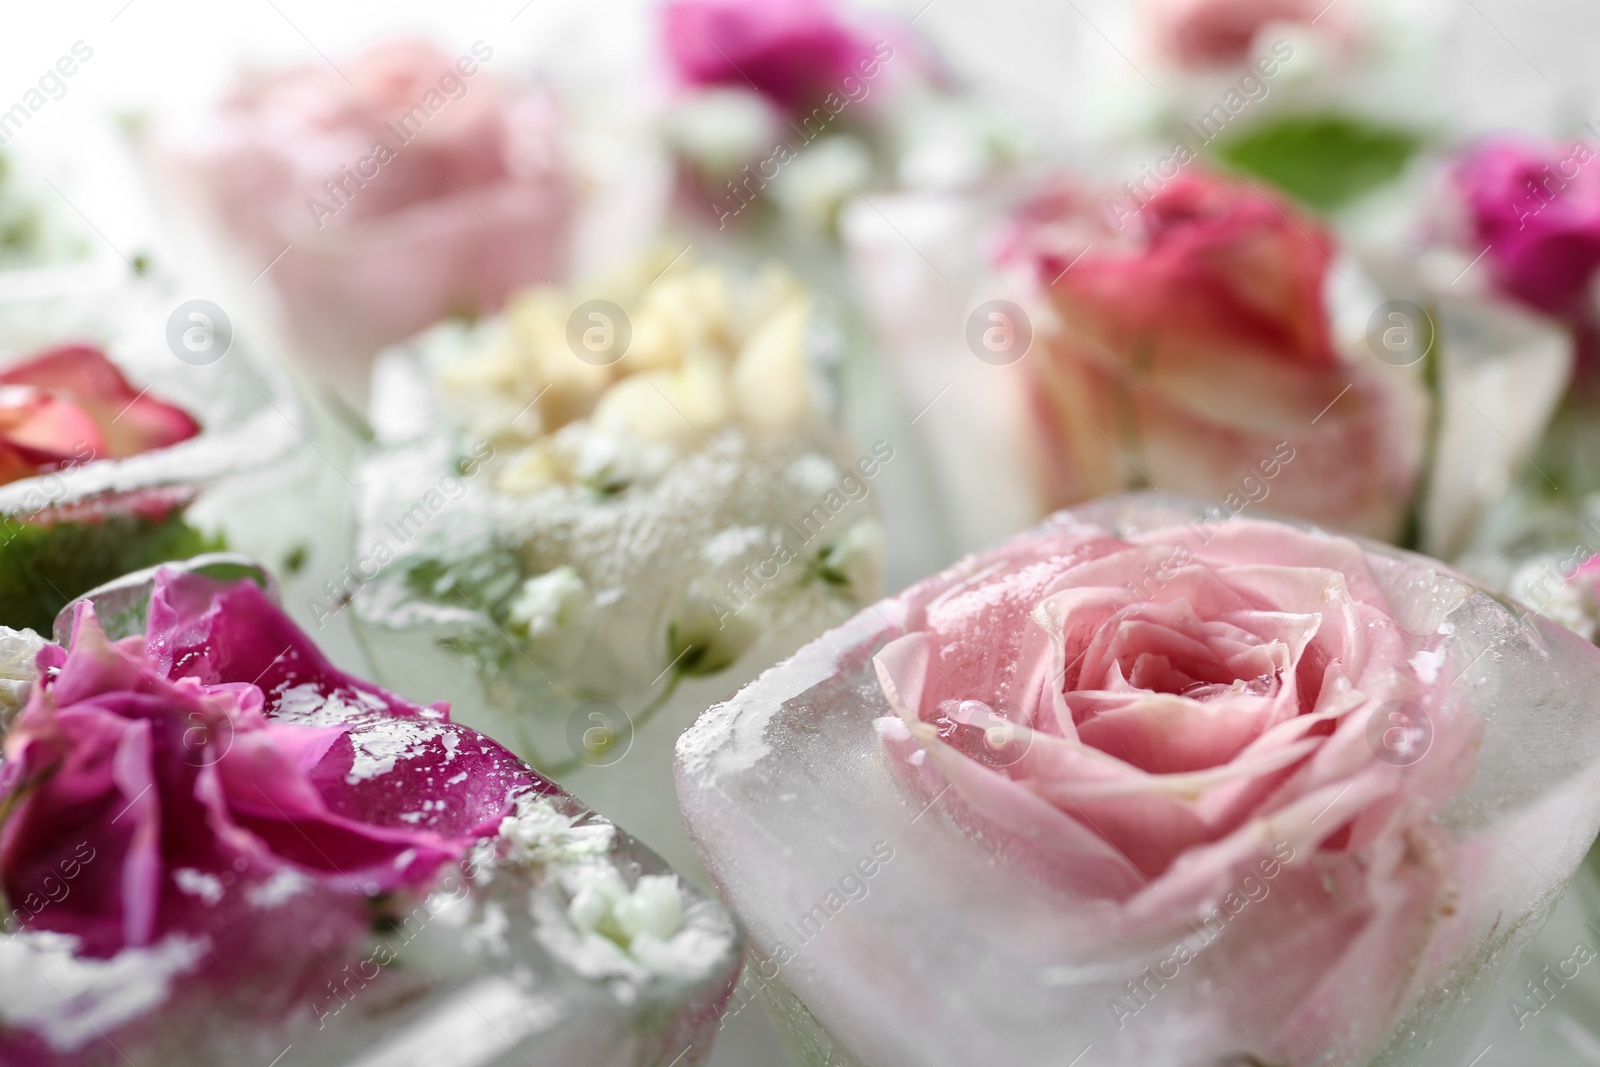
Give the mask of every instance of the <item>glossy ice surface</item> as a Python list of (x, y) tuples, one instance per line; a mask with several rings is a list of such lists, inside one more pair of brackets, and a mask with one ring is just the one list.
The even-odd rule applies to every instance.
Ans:
[[(697, 1064), (708, 1056), (718, 1014), (739, 967), (743, 937), (724, 907), (681, 881), (657, 856), (483, 736), (452, 724), (442, 708), (416, 708), (287, 647), (258, 677), (274, 722), (346, 728), (355, 756), (341, 782), (347, 810), (368, 821), (456, 834), (490, 814), (499, 825), (419, 891), (370, 898), (371, 924), (351, 926), (350, 899), (287, 867), (272, 876), (176, 870), (179, 888), (193, 898), (194, 920), (154, 942), (100, 959), (75, 953), (76, 937), (26, 921), (0, 943), (0, 1060), (29, 1065), (270, 1063), (332, 1065), (634, 1065)], [(142, 632), (151, 576), (142, 574), (91, 594), (110, 637)], [(205, 557), (191, 568), (215, 580), (236, 581), (253, 570), (235, 557)], [(219, 646), (218, 665), (238, 657), (251, 625), (241, 619)], [(80, 870), (117, 861), (88, 855)], [(47, 909), (52, 903), (23, 900), (10, 907)]]
[[(354, 613), (375, 670), (385, 683), (427, 699), (452, 698), (458, 719), (501, 740), (558, 782), (636, 832), (676, 866), (697, 868), (672, 800), (671, 745), (702, 709), (858, 608), (880, 584), (870, 482), (822, 449), (799, 438), (759, 437), (733, 426), (714, 431), (708, 446), (640, 471), (638, 455), (617, 460), (632, 476), (620, 485), (558, 484), (518, 497), (492, 490), (490, 472), (473, 462), (473, 443), (453, 440), (413, 364), (389, 363), (377, 389), (380, 431), (397, 433), (361, 471)], [(603, 451), (608, 442), (580, 426), (564, 432), (579, 451)]]
[[(892, 714), (871, 660), (904, 623), (901, 605), (891, 597), (819, 639), (704, 716), (678, 744), (679, 795), (691, 832), (720, 891), (750, 929), (754, 957), (734, 1004), (764, 990), (804, 1064), (942, 1067), (991, 1061), (1019, 1065), (1130, 1064), (1176, 1067), (1230, 1063), (1218, 1008), (1275, 991), (1252, 991), (1204, 949), (1130, 1016), (1106, 1008), (1130, 981), (1172, 954), (1164, 944), (1090, 956), (1066, 932), (1074, 900), (1022, 873), (1008, 843), (952, 819), (942, 789), (909, 789), (889, 762), (878, 723)], [(1429, 633), (1449, 624), (1454, 687), (1485, 722), (1475, 779), (1446, 804), (1438, 819), (1473, 872), (1457, 903), (1456, 937), (1422, 965), (1433, 978), (1415, 1010), (1367, 1064), (1460, 1067), (1484, 1049), (1475, 1031), (1506, 1007), (1502, 985), (1560, 897), (1600, 824), (1600, 728), (1589, 706), (1600, 680), (1592, 650), (1555, 626), (1524, 626), (1508, 607), (1418, 558), (1373, 548), (1387, 594), (1411, 627)], [(1186, 522), (1200, 511), (1170, 497), (1122, 498), (1074, 512), (1074, 517), (1123, 533)], [(1270, 892), (1255, 906), (1263, 922), (1295, 930), (1293, 899)], [(1307, 1048), (1305, 1063), (1325, 1062)]]

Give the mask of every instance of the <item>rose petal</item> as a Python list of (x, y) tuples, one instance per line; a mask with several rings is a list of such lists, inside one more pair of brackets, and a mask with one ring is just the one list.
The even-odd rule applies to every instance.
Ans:
[(79, 437), (75, 426), (54, 444), (58, 451), (69, 452), (83, 441), (104, 440), (96, 455), (123, 458), (179, 443), (200, 433), (200, 425), (184, 411), (150, 395), (147, 390), (135, 390), (118, 368), (97, 349), (86, 345), (65, 345), (0, 371), (0, 384), (32, 386), (61, 394), (80, 408), (100, 431), (93, 437)]
[(93, 417), (69, 395), (26, 386), (0, 386), (0, 436), (16, 454), (18, 464), (28, 475), (63, 465), (76, 457), (106, 455), (108, 451), (103, 433)]

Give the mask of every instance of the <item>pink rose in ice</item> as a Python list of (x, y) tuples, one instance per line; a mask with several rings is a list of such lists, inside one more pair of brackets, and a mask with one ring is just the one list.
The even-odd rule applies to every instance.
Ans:
[(1251, 504), (1368, 536), (1394, 538), (1410, 506), (1421, 463), (1425, 402), (1412, 375), (1358, 352), (1347, 355), (1334, 344), (1325, 293), (1336, 245), (1317, 221), (1245, 182), (1206, 173), (1183, 173), (1138, 198), (1106, 198), (1072, 186), (1054, 187), (1017, 214), (1006, 254), (1033, 275), (1048, 316), (1039, 326), (1040, 348), (1024, 361), (1047, 472), (1046, 497), (1057, 507), (1144, 484), (1222, 502), (1236, 513)]
[(1197, 69), (1241, 66), (1250, 60), (1260, 32), (1272, 24), (1316, 25), (1345, 38), (1349, 32), (1345, 13), (1326, 0), (1158, 0), (1151, 13), (1160, 49), (1180, 66)]
[(165, 572), (157, 577), (146, 634), (111, 642), (87, 602), (77, 605), (70, 648), (46, 645), (30, 699), (7, 735), (0, 794), (0, 870), (12, 924), (75, 936), (81, 955), (106, 958), (174, 936), (206, 938), (215, 949), (191, 977), (198, 989), (220, 981), (216, 997), (249, 986), (251, 1008), (270, 1016), (320, 966), (334, 966), (408, 893), (421, 894), (480, 837), (493, 834), (516, 789), (552, 789), (498, 745), (449, 721), (445, 706), (423, 708), (339, 672), (254, 584)]
[(509, 89), (490, 71), (494, 49), (480, 40), (459, 56), (426, 41), (399, 38), (332, 65), (322, 61), (248, 80), (220, 106), (195, 145), (171, 145), (169, 167), (184, 192), (193, 192), (240, 248), (244, 269), (275, 287), (293, 339), (319, 360), (315, 368), (347, 388), (360, 389), (368, 356), (450, 315), (492, 313), (516, 288), (560, 278), (566, 258), (574, 191), (552, 102), (544, 93)]
[(721, 86), (753, 89), (785, 111), (802, 111), (820, 103), (830, 92), (843, 96), (864, 77), (876, 73), (882, 54), (874, 51), (876, 40), (861, 24), (851, 21), (832, 0), (674, 0), (662, 8), (664, 48), (674, 72), (684, 84), (700, 87)]
[(1413, 978), (1430, 953), (1441, 953), (1461, 874), (1448, 834), (1431, 819), (1474, 774), (1481, 720), (1451, 690), (1445, 633), (1417, 633), (1403, 625), (1378, 576), (1382, 565), (1355, 542), (1272, 523), (1200, 521), (1124, 537), (1063, 517), (903, 593), (904, 627), (875, 658), (882, 689), (905, 728), (882, 730), (897, 755), (927, 754), (895, 763), (949, 781), (965, 815), (989, 842), (1013, 844), (1037, 874), (1085, 903), (1081, 945), (1157, 944), (1194, 934), (1213, 910), (1266, 879), (1278, 901), (1258, 909), (1213, 949), (1227, 955), (1230, 980), (1249, 980), (1271, 993), (1268, 1001), (1244, 992), (1217, 1010), (1228, 1014), (1227, 1038), (1255, 1063), (1291, 1063), (1363, 1063), (1417, 1000)]

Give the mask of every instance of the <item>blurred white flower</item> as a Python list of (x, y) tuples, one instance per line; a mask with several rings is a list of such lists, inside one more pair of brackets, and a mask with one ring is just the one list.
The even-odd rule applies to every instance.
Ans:
[(628, 950), (641, 936), (662, 940), (672, 937), (681, 927), (683, 913), (681, 892), (675, 875), (645, 875), (631, 891), (615, 867), (609, 864), (588, 863), (563, 872), (562, 880), (571, 894), (567, 914), (574, 928), (585, 934), (600, 934)]
[(809, 227), (820, 230), (831, 229), (839, 209), (863, 187), (872, 184), (873, 168), (872, 153), (862, 141), (847, 135), (839, 135), (819, 140), (801, 152), (778, 173), (771, 186), (771, 193), (780, 208), (803, 221)]
[(526, 632), (530, 639), (538, 639), (581, 624), (590, 604), (588, 586), (572, 566), (561, 566), (547, 573), (526, 579), (509, 605), (508, 615), (511, 622)]
[(604, 857), (611, 851), (615, 837), (615, 826), (599, 820), (578, 824), (574, 818), (558, 810), (550, 797), (529, 792), (517, 795), (514, 812), (502, 818), (497, 834), (504, 845), (507, 858), (514, 862), (561, 867), (584, 863)]
[(984, 103), (963, 99), (948, 100), (939, 96), (909, 117), (904, 129), (906, 143), (897, 166), (899, 183), (906, 188), (936, 191), (954, 191), (970, 187), (1037, 152), (1037, 135), (1023, 122)]
[(713, 88), (686, 96), (667, 116), (663, 133), (671, 147), (709, 176), (730, 176), (748, 162), (768, 154), (781, 137), (779, 116), (771, 104), (754, 92), (737, 88)]

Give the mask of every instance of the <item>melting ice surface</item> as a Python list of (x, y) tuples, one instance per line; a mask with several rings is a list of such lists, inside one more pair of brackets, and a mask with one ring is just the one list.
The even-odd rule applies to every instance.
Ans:
[[(241, 886), (230, 873), (175, 868), (176, 886), (224, 925), (195, 936), (176, 936), (102, 960), (78, 957), (71, 936), (31, 931), (0, 937), (0, 1062), (69, 1067), (131, 1062), (189, 1067), (227, 1063), (288, 1063), (332, 1067), (543, 1065), (567, 1067), (704, 1063), (741, 956), (742, 936), (721, 904), (691, 886), (622, 829), (545, 782), (491, 741), (455, 726), (439, 708), (404, 717), (355, 684), (325, 695), (306, 683), (267, 692), (269, 710), (281, 720), (348, 726), (356, 757), (347, 776), (353, 801), (420, 827), (477, 816), (446, 783), (470, 773), (481, 786), (472, 796), (508, 798), (504, 810), (491, 808), (476, 847), (422, 893), (373, 901), (371, 930), (354, 940), (329, 940), (319, 929), (317, 912), (330, 904), (314, 880), (288, 868)], [(268, 965), (241, 973), (218, 947), (219, 939), (233, 945), (240, 926), (267, 939)], [(11, 643), (32, 643), (28, 636), (0, 632), (0, 660)], [(398, 796), (411, 810), (391, 811)]]
[[(800, 436), (764, 436), (726, 425), (684, 454), (659, 455), (659, 446), (631, 448), (580, 422), (562, 428), (556, 450), (592, 475), (571, 483), (559, 480), (519, 494), (495, 490), (493, 461), (463, 477), (449, 473), (473, 443), (456, 439), (414, 354), (399, 351), (381, 364), (372, 405), (384, 446), (358, 473), (359, 545), (378, 572), (357, 590), (352, 608), (381, 682), (417, 697), (450, 700), (457, 720), (494, 736), (597, 809), (619, 820), (679, 869), (694, 872), (699, 865), (672, 804), (671, 745), (705, 707), (859, 608), (879, 588), (877, 530), (871, 486), (820, 444)], [(601, 754), (585, 750), (583, 739), (597, 725), (623, 739)]]
[[(1167, 946), (1131, 946), (1124, 955), (1086, 955), (1065, 930), (1064, 909), (1083, 905), (1024, 873), (1005, 844), (950, 816), (948, 798), (906, 788), (879, 733), (899, 732), (871, 662), (902, 621), (893, 599), (860, 613), (707, 712), (678, 744), (679, 796), (687, 822), (720, 891), (750, 931), (753, 959), (735, 999), (763, 994), (801, 1063), (874, 1067), (962, 1067), (975, 1063), (1060, 1067), (1071, 1063), (1182, 1067), (1242, 1063), (1236, 1035), (1218, 1028), (1219, 1006), (1255, 994), (1201, 953), (1131, 1018), (1108, 1012), (1107, 1003), (1170, 953)], [(1501, 989), (1523, 949), (1548, 917), (1600, 827), (1600, 718), (1593, 713), (1600, 682), (1592, 650), (1558, 627), (1526, 625), (1504, 604), (1413, 556), (1392, 552), (1375, 573), (1409, 629), (1448, 636), (1456, 688), (1485, 720), (1476, 776), (1440, 813), (1473, 874), (1462, 888), (1450, 950), (1425, 964), (1428, 989), (1385, 1047), (1359, 1062), (1324, 1060), (1307, 1048), (1305, 1062), (1345, 1067), (1463, 1067), (1485, 1048), (1476, 1031), (1506, 1004)], [(1180, 501), (1146, 496), (1101, 505), (1095, 520), (1124, 531), (1186, 521), (1196, 513)], [(1276, 893), (1258, 907), (1265, 916), (1287, 899)]]

